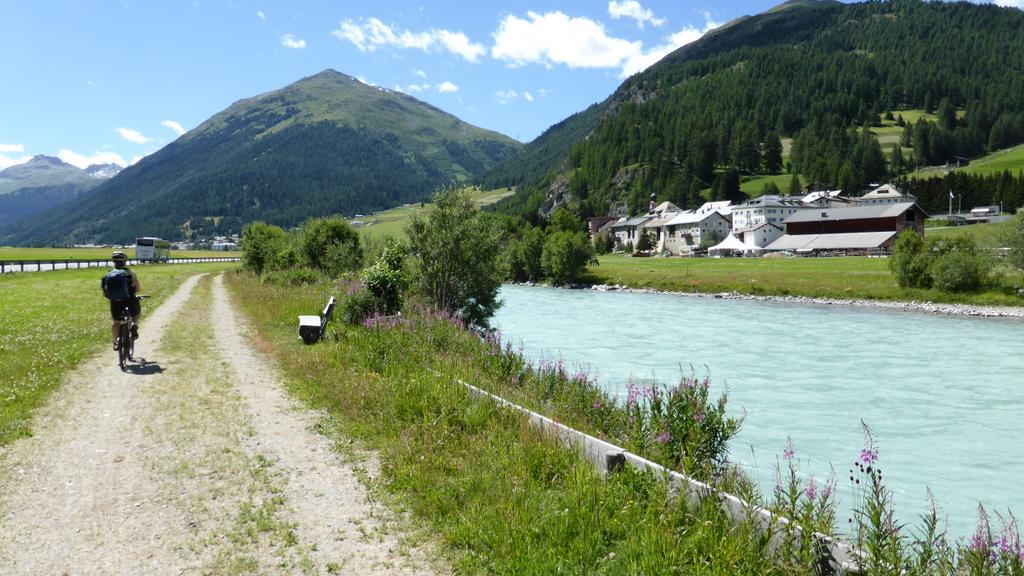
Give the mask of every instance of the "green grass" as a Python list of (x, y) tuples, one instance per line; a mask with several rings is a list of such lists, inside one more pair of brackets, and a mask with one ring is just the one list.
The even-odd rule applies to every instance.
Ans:
[(347, 437), (376, 452), (380, 462), (377, 496), (407, 512), (423, 533), (436, 534), (455, 574), (782, 574), (765, 549), (765, 542), (742, 527), (732, 527), (713, 503), (698, 509), (668, 498), (663, 481), (628, 469), (602, 479), (580, 455), (566, 450), (511, 411), (498, 409), (489, 401), (474, 400), (453, 380), (461, 378), (545, 411), (550, 417), (572, 424), (575, 418), (560, 398), (541, 399), (526, 388), (501, 379), (487, 367), (494, 361), (477, 336), (408, 310), (400, 326), (372, 329), (332, 324), (327, 340), (312, 347), (295, 341), (294, 316), (320, 307), (324, 288), (278, 289), (240, 274), (229, 279), (232, 292), (256, 330), (258, 342), (282, 366), (291, 393), (326, 416), (321, 431), (347, 445)]
[[(950, 171), (980, 176), (988, 176), (1008, 170), (1016, 176), (1024, 167), (1024, 144), (1011, 148), (997, 151), (986, 156), (972, 160), (968, 166)], [(926, 167), (913, 172), (908, 175), (913, 178), (924, 178), (945, 175), (948, 171), (940, 167)]]
[(949, 237), (966, 236), (973, 237), (979, 246), (986, 248), (998, 248), (1004, 245), (1003, 237), (1013, 225), (1013, 220), (999, 223), (983, 223), (952, 227), (928, 228), (925, 233), (926, 237)]
[[(1002, 305), (1024, 305), (1024, 300), (1011, 294), (1009, 288), (971, 294), (953, 294), (932, 290), (912, 290), (899, 288), (888, 268), (888, 260), (883, 258), (852, 257), (840, 258), (634, 258), (617, 255), (600, 256), (600, 266), (591, 266), (580, 281), (596, 284), (614, 284), (670, 291), (706, 293), (734, 292), (746, 294), (783, 296), (794, 295), (822, 298), (949, 302)], [(1021, 279), (1015, 277), (1004, 280), (1006, 285)]]
[[(740, 190), (751, 197), (757, 197), (762, 195), (763, 187), (769, 183), (774, 183), (783, 195), (788, 194), (792, 175), (787, 173), (782, 174), (746, 177), (741, 179)], [(802, 186), (806, 186), (806, 181), (802, 176), (800, 179)]]
[[(0, 260), (4, 261), (15, 260), (81, 260), (109, 258), (114, 249), (108, 248), (36, 248), (0, 247)], [(232, 252), (205, 250), (201, 251), (193, 250), (172, 250), (171, 258), (241, 257), (241, 252)], [(134, 257), (134, 250), (129, 249), (126, 253), (130, 257)]]
[[(406, 226), (415, 215), (427, 213), (432, 207), (432, 203), (415, 203), (402, 206), (362, 217), (357, 219), (365, 223), (359, 230), (361, 236), (366, 237), (381, 238), (385, 236), (391, 236), (397, 238), (404, 238)], [(503, 188), (484, 191), (477, 189), (473, 189), (473, 196), (478, 206), (485, 206), (496, 202), (515, 193), (515, 189), (508, 189)]]
[(971, 164), (958, 170), (965, 173), (979, 175), (990, 175), (1002, 172), (1008, 170), (1015, 174), (1024, 169), (1024, 145), (1019, 145), (1015, 147), (998, 151), (986, 156), (972, 161)]
[[(100, 269), (80, 270), (1, 275), (0, 280), (0, 411), (0, 446), (31, 433), (31, 417), (34, 411), (60, 384), (65, 373), (85, 359), (111, 346), (109, 305), (100, 292), (99, 281), (104, 272)], [(143, 303), (144, 311), (153, 309), (188, 276), (198, 272), (228, 269), (236, 266), (228, 263), (148, 267), (138, 272), (144, 292), (154, 298)], [(114, 354), (110, 352), (110, 361), (115, 362)]]

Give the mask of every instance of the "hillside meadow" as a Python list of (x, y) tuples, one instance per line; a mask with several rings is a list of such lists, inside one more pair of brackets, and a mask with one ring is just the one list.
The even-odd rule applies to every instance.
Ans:
[[(117, 362), (114, 353), (109, 351), (111, 338), (109, 307), (100, 290), (103, 269), (89, 269), (0, 275), (0, 400), (0, 446), (32, 434), (31, 415), (61, 383), (65, 373), (96, 353), (109, 353), (111, 363)], [(145, 314), (158, 306), (188, 276), (201, 272), (213, 272), (237, 268), (235, 263), (205, 263), (144, 267), (138, 270), (143, 292), (153, 298), (143, 303), (142, 337), (145, 338)]]
[[(354, 219), (364, 223), (358, 229), (362, 237), (378, 239), (388, 236), (399, 238), (404, 238), (405, 228), (414, 216), (427, 214), (433, 206), (430, 202), (408, 204)], [(478, 188), (471, 188), (471, 194), (478, 207), (486, 206), (497, 202), (502, 199), (515, 194), (515, 188), (502, 188), (490, 190), (482, 190)]]

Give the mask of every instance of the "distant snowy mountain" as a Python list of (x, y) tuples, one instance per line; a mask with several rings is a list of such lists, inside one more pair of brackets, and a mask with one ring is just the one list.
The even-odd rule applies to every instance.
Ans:
[(12, 166), (0, 172), (0, 225), (11, 223), (53, 208), (94, 188), (119, 173), (122, 168), (113, 164), (93, 165), (84, 170), (51, 156), (39, 155), (23, 164)]
[(94, 178), (99, 179), (108, 179), (113, 177), (120, 173), (122, 169), (122, 167), (116, 164), (110, 163), (106, 164), (89, 165), (84, 171)]

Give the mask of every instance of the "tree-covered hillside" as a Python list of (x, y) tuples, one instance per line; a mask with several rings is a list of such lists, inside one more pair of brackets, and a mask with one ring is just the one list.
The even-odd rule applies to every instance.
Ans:
[[(616, 201), (625, 201), (633, 211), (644, 205), (650, 193), (689, 207), (703, 201), (709, 190), (712, 197), (742, 199), (736, 175), (779, 173), (790, 168), (814, 184), (856, 192), (866, 186), (922, 165), (942, 164), (960, 157), (968, 158), (1024, 142), (1024, 11), (990, 5), (897, 0), (856, 4), (805, 1), (789, 2), (761, 15), (738, 20), (679, 50), (627, 81), (601, 106), (608, 111), (586, 139), (578, 139), (562, 160), (547, 162), (562, 176), (544, 181), (564, 187), (582, 215), (602, 214)], [(911, 108), (939, 114), (937, 123), (922, 119), (906, 127), (906, 137), (899, 149), (881, 147), (868, 128)], [(553, 186), (534, 186), (523, 191), (517, 205), (529, 209), (541, 205)], [(794, 139), (788, 160), (783, 155), (782, 138)], [(493, 173), (516, 173), (504, 165)]]
[(515, 140), (467, 124), (438, 109), (406, 95), (362, 84), (354, 78), (329, 70), (270, 93), (237, 102), (176, 141), (129, 168), (103, 186), (66, 204), (59, 212), (0, 230), (0, 242), (43, 245), (93, 241), (124, 242), (146, 234), (175, 239), (190, 234), (240, 232), (244, 223), (258, 219), (290, 228), (314, 216), (374, 211), (428, 198), (442, 184), (466, 181), (514, 154), (521, 147)]

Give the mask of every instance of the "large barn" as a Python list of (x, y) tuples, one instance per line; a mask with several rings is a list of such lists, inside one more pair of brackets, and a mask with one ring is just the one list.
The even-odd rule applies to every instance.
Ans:
[(800, 211), (785, 219), (786, 234), (765, 247), (767, 251), (790, 251), (803, 253), (829, 251), (887, 251), (891, 249), (899, 233), (906, 229), (912, 229), (923, 235), (927, 213), (914, 202), (870, 205), (845, 208), (827, 208)]

